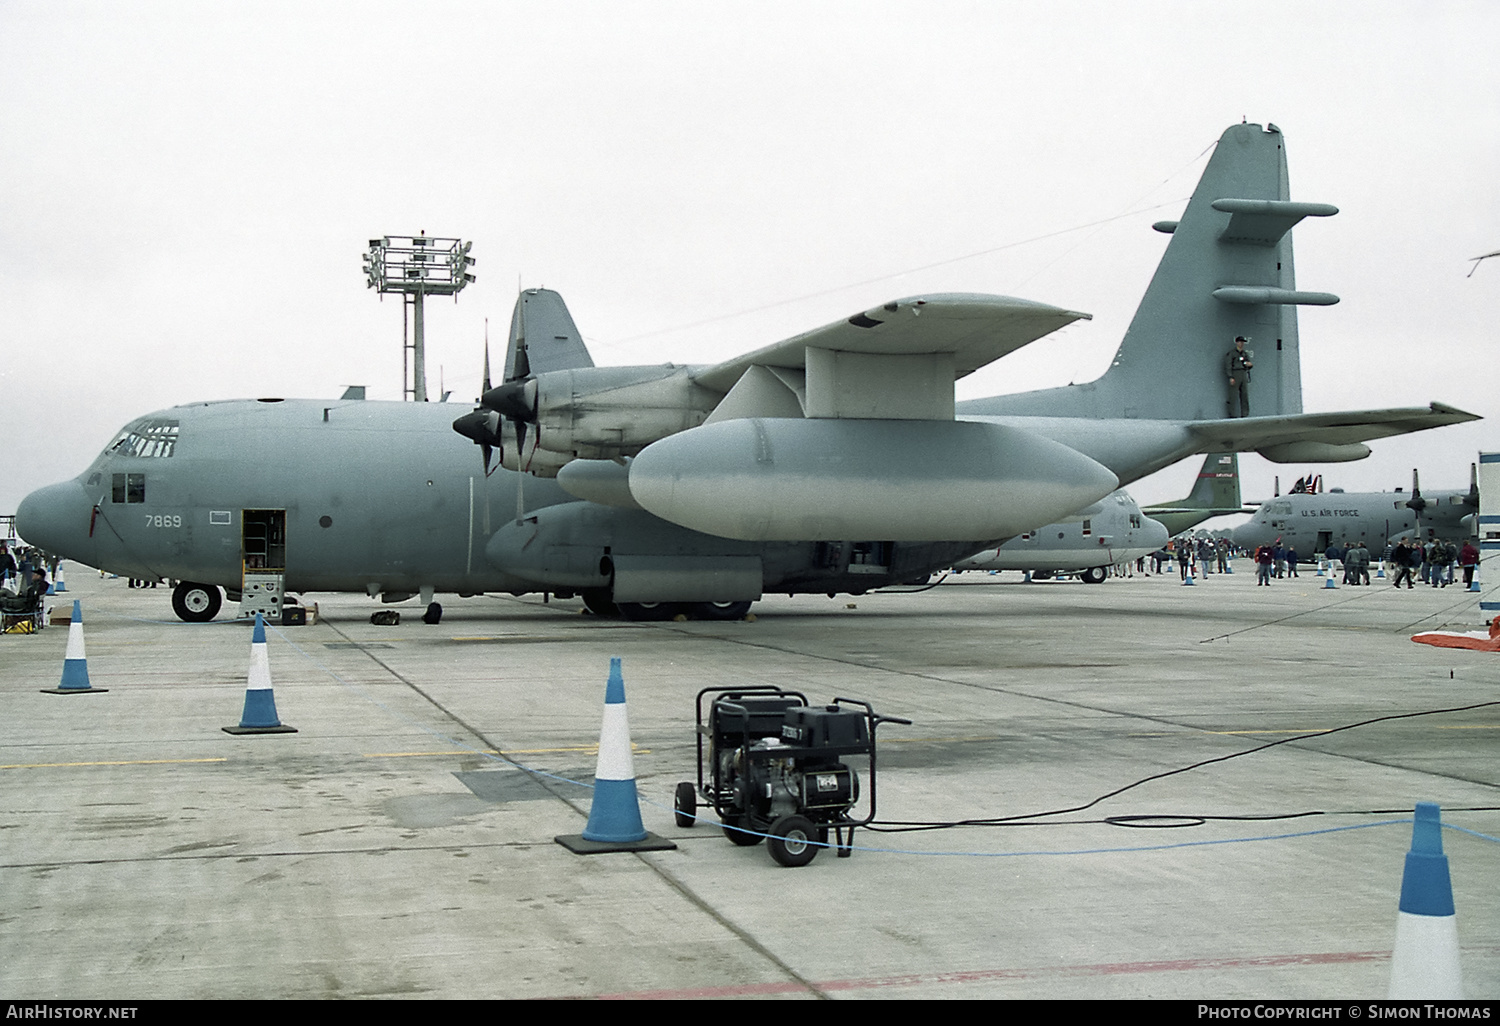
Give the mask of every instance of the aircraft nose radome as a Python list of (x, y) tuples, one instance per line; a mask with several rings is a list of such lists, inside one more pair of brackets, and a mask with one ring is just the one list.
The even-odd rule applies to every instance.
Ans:
[(39, 489), (22, 500), (16, 512), (16, 532), (28, 543), (52, 553), (76, 559), (78, 550), (87, 537), (90, 505), (79, 483), (69, 481)]

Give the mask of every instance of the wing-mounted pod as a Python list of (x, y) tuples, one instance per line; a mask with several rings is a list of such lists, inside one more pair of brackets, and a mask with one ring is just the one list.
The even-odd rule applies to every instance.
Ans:
[(631, 463), (628, 478), (631, 495), (645, 509), (670, 522), (720, 537), (761, 541), (857, 538), (934, 542), (1004, 538), (1053, 522), (1104, 497), (1119, 485), (1114, 474), (1074, 449), (1019, 429), (995, 424), (932, 420), (802, 419), (752, 418), (715, 423), (667, 438), (648, 447)]

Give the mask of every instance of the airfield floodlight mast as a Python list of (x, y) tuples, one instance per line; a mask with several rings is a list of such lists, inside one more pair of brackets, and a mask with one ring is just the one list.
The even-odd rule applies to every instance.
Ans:
[[(385, 236), (371, 241), (362, 261), (368, 287), (377, 289), (380, 294), (392, 293), (401, 294), (403, 303), (403, 396), (419, 402), (427, 401), (425, 374), (424, 313), (423, 303), (425, 295), (455, 296), (476, 278), (467, 270), (477, 262), (468, 255), (473, 243), (455, 238), (426, 237), (424, 232), (416, 236)], [(408, 338), (406, 309), (411, 308), (412, 332)]]

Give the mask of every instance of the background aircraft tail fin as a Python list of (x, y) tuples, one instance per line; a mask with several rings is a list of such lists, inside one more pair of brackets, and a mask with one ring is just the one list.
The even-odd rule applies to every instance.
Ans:
[(521, 291), (514, 308), (504, 368), (503, 382), (510, 382), (550, 371), (594, 366), (591, 356), (561, 296), (555, 291), (538, 288)]
[(1163, 523), (1173, 535), (1189, 529), (1214, 516), (1243, 512), (1236, 454), (1231, 452), (1209, 453), (1205, 458), (1193, 488), (1186, 498), (1145, 507), (1147, 515)]
[(1213, 453), (1206, 455), (1194, 486), (1186, 498), (1158, 504), (1152, 508), (1171, 509), (1193, 509), (1229, 511), (1238, 511), (1241, 505), (1241, 495), (1236, 453)]
[(1180, 220), (1159, 222), (1153, 227), (1172, 236), (1167, 249), (1107, 372), (1095, 382), (966, 402), (962, 413), (1204, 420), (1236, 416), (1224, 361), (1237, 335), (1247, 336), (1254, 364), (1249, 389), (1249, 411), (1252, 416), (1296, 414), (1302, 410), (1297, 314), (1298, 305), (1332, 305), (1337, 296), (1296, 290), (1289, 230), (1304, 217), (1335, 214), (1333, 205), (1290, 201), (1283, 137), (1274, 125), (1239, 124), (1224, 131)]

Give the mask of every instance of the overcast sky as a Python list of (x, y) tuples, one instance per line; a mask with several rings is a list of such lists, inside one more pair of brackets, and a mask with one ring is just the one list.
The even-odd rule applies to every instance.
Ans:
[[(1339, 306), (1301, 310), (1304, 404), (1308, 412), (1449, 403), (1490, 419), (1375, 445), (1359, 464), (1289, 468), (1242, 456), (1247, 499), (1312, 469), (1351, 491), (1407, 487), (1417, 465), (1427, 487), (1464, 486), (1477, 449), (1500, 449), (1500, 258), (1471, 269), (1469, 258), (1500, 248), (1500, 84), (1494, 64), (1500, 4), (1352, 2), (631, 3), (0, 2), (0, 420), (5, 436), (0, 512), (11, 512), (30, 489), (77, 475), (128, 419), (185, 401), (270, 395), (333, 397), (353, 382), (388, 400), (401, 395), (401, 303), (367, 291), (359, 261), (370, 237), (418, 232), (473, 240), (478, 281), (457, 299), (428, 301), (428, 373), (466, 403), (477, 394), (485, 318), (499, 358), (518, 285), (559, 289), (599, 363), (714, 362), (901, 296), (952, 290), (1016, 295), (1094, 314), (963, 381), (960, 398), (1090, 380), (1104, 371), (1167, 242), (1149, 223), (1178, 216), (1219, 133), (1244, 117), (1285, 132), (1294, 199), (1337, 204), (1339, 216), (1306, 222), (1294, 232), (1299, 286), (1342, 296)], [(1194, 458), (1133, 488), (1143, 502), (1185, 495), (1199, 462)]]

